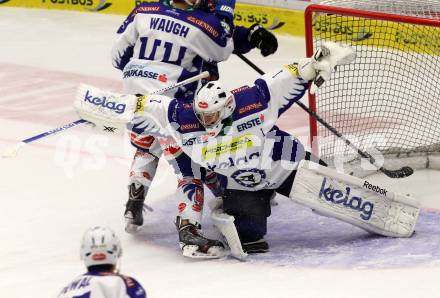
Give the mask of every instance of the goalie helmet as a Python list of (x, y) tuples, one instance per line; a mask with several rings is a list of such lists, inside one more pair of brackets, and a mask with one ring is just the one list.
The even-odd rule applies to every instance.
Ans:
[(235, 109), (236, 104), (234, 96), (230, 91), (224, 90), (216, 80), (215, 82), (210, 82), (200, 89), (197, 93), (194, 100), (194, 110), (197, 117), (201, 123), (206, 129), (210, 135), (215, 136), (220, 132), (223, 127), (222, 121), (231, 116)]
[(89, 229), (84, 233), (80, 250), (80, 257), (84, 262), (86, 267), (98, 265), (102, 265), (107, 264), (116, 265), (119, 258), (122, 254), (122, 251), (119, 239), (114, 232), (110, 228), (106, 227), (97, 226)]

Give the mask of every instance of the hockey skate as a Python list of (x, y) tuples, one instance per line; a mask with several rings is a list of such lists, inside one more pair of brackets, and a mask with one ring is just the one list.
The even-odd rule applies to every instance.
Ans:
[(142, 226), (143, 222), (143, 215), (145, 195), (145, 189), (143, 185), (132, 183), (129, 187), (129, 198), (126, 204), (126, 208), (124, 214), (125, 219), (126, 223), (125, 230), (128, 233), (133, 233), (137, 232), (140, 227)]
[(182, 250), (183, 256), (191, 258), (212, 259), (224, 257), (228, 254), (223, 243), (219, 241), (206, 238), (202, 233), (200, 229), (200, 225), (196, 223), (182, 223), (181, 218), (177, 216), (176, 225), (179, 235), (179, 245)]

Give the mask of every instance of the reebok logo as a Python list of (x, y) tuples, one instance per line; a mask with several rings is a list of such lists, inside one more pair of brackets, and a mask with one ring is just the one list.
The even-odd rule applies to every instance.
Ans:
[(121, 114), (125, 112), (126, 105), (124, 104), (116, 104), (116, 102), (111, 101), (107, 101), (106, 97), (101, 98), (97, 97), (93, 97), (90, 93), (88, 89), (84, 97), (84, 101), (87, 102), (91, 103), (97, 106), (101, 106), (108, 109), (113, 110), (117, 113)]
[(387, 192), (388, 191), (384, 188), (380, 188), (379, 186), (375, 185), (373, 185), (367, 181), (365, 181), (363, 185), (364, 188), (371, 190), (380, 194), (384, 196), (386, 196)]

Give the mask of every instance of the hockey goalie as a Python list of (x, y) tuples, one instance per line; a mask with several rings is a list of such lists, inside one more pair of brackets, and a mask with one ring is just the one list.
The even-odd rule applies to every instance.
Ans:
[(380, 185), (341, 173), (326, 166), (324, 162), (306, 150), (299, 140), (275, 125), (280, 116), (304, 95), (310, 84), (313, 92), (328, 80), (338, 65), (350, 63), (356, 56), (351, 48), (334, 43), (324, 43), (311, 58), (302, 58), (299, 62), (284, 66), (257, 79), (253, 86), (245, 86), (232, 91), (225, 90), (218, 82), (212, 82), (198, 90), (192, 106), (184, 106), (174, 99), (158, 95), (147, 95), (143, 97), (115, 97), (115, 104), (125, 104), (125, 110), (121, 113), (94, 105), (84, 99), (84, 93), (93, 92), (94, 97), (100, 98), (109, 95), (104, 91), (83, 88), (76, 99), (75, 107), (82, 118), (95, 123), (110, 125), (129, 122), (125, 120), (136, 118), (147, 126), (158, 128), (173, 137), (190, 160), (178, 169), (183, 176), (194, 174), (196, 167), (208, 169), (224, 177), (227, 181), (226, 187), (212, 214), (213, 221), (225, 237), (233, 255), (242, 258), (248, 254), (268, 251), (269, 246), (264, 237), (267, 231), (267, 218), (271, 213), (270, 199), (277, 193), (284, 195), (301, 204), (309, 207), (319, 214), (343, 221), (375, 234), (392, 237), (409, 237), (413, 234), (420, 210), (419, 201), (393, 192), (384, 185)]

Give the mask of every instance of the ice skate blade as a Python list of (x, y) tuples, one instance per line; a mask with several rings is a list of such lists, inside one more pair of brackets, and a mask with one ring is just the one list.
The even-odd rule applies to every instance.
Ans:
[(125, 227), (125, 231), (130, 234), (134, 234), (138, 232), (141, 227), (141, 226), (136, 225), (129, 222), (127, 222)]
[(207, 253), (205, 253), (198, 251), (198, 246), (194, 245), (187, 245), (182, 248), (182, 253), (184, 257), (195, 259), (217, 259), (222, 258), (228, 255), (228, 251), (223, 248), (215, 246), (209, 248)]

